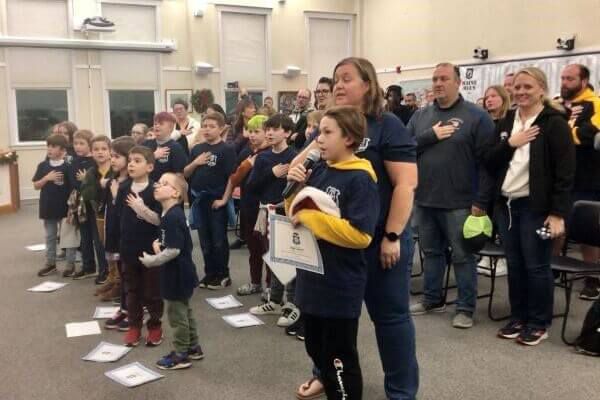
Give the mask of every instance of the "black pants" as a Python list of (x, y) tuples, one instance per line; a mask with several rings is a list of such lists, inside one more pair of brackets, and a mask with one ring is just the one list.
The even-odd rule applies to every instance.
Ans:
[(305, 349), (315, 365), (321, 371), (321, 378), (328, 400), (362, 400), (362, 376), (357, 349), (358, 319), (341, 319), (325, 318), (304, 314), (305, 322)]

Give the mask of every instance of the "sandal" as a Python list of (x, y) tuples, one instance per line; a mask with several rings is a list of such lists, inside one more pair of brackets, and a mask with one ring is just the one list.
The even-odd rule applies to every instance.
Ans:
[(325, 392), (324, 388), (322, 384), (318, 378), (313, 377), (298, 388), (296, 392), (296, 398), (300, 400), (311, 400), (320, 398), (324, 396)]

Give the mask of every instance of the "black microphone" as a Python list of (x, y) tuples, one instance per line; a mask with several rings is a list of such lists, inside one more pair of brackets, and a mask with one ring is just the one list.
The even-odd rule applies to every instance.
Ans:
[[(307, 157), (303, 163), (303, 165), (307, 171), (317, 162), (321, 159), (319, 150), (313, 149), (308, 153)], [(303, 183), (295, 181), (288, 181), (286, 186), (282, 193), (283, 197), (287, 198), (296, 192), (300, 187)]]

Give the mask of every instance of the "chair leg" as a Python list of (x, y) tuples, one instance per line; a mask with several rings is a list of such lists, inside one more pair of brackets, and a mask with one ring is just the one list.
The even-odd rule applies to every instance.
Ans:
[(564, 343), (571, 346), (576, 342), (567, 340), (566, 335), (566, 330), (570, 308), (572, 289), (573, 285), (573, 281), (569, 280), (568, 281), (565, 276), (565, 302), (566, 300), (565, 310), (562, 323), (561, 334), (561, 338)]
[(489, 295), (488, 308), (488, 317), (493, 321), (500, 321), (509, 319), (510, 315), (502, 317), (494, 317), (492, 310), (493, 301), (493, 297), (495, 290), (496, 271), (497, 265), (499, 258), (490, 257), (491, 275), (491, 286)]

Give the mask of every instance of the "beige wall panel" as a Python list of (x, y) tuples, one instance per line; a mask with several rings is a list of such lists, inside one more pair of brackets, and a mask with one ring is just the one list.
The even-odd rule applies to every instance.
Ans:
[(19, 157), (18, 161), (19, 163), (19, 182), (21, 199), (26, 199), (39, 198), (39, 192), (33, 188), (32, 180), (31, 180), (36, 170), (37, 166), (46, 156), (46, 150), (45, 146), (41, 146), (38, 148), (22, 148), (16, 149)]
[(104, 107), (105, 95), (102, 85), (102, 75), (100, 70), (95, 69), (91, 71), (92, 87), (91, 96), (83, 100), (89, 103), (91, 125), (92, 131), (96, 134), (107, 134), (105, 112), (107, 116), (109, 111)]
[(175, 0), (161, 3), (161, 31), (159, 37), (175, 41), (177, 45), (177, 51), (172, 53), (163, 55), (162, 60), (163, 66), (191, 67), (192, 63), (192, 55), (190, 51), (190, 37), (195, 45), (199, 38), (193, 39), (189, 27), (192, 11), (187, 9), (187, 0)]
[(0, 70), (0, 148), (8, 148), (10, 141), (10, 135), (8, 119), (8, 106), (7, 102), (9, 97), (8, 95), (9, 87), (6, 80), (5, 68), (3, 66)]
[[(163, 71), (162, 76), (164, 89), (192, 89), (192, 73), (188, 71)], [(162, 95), (164, 100), (164, 92)]]

